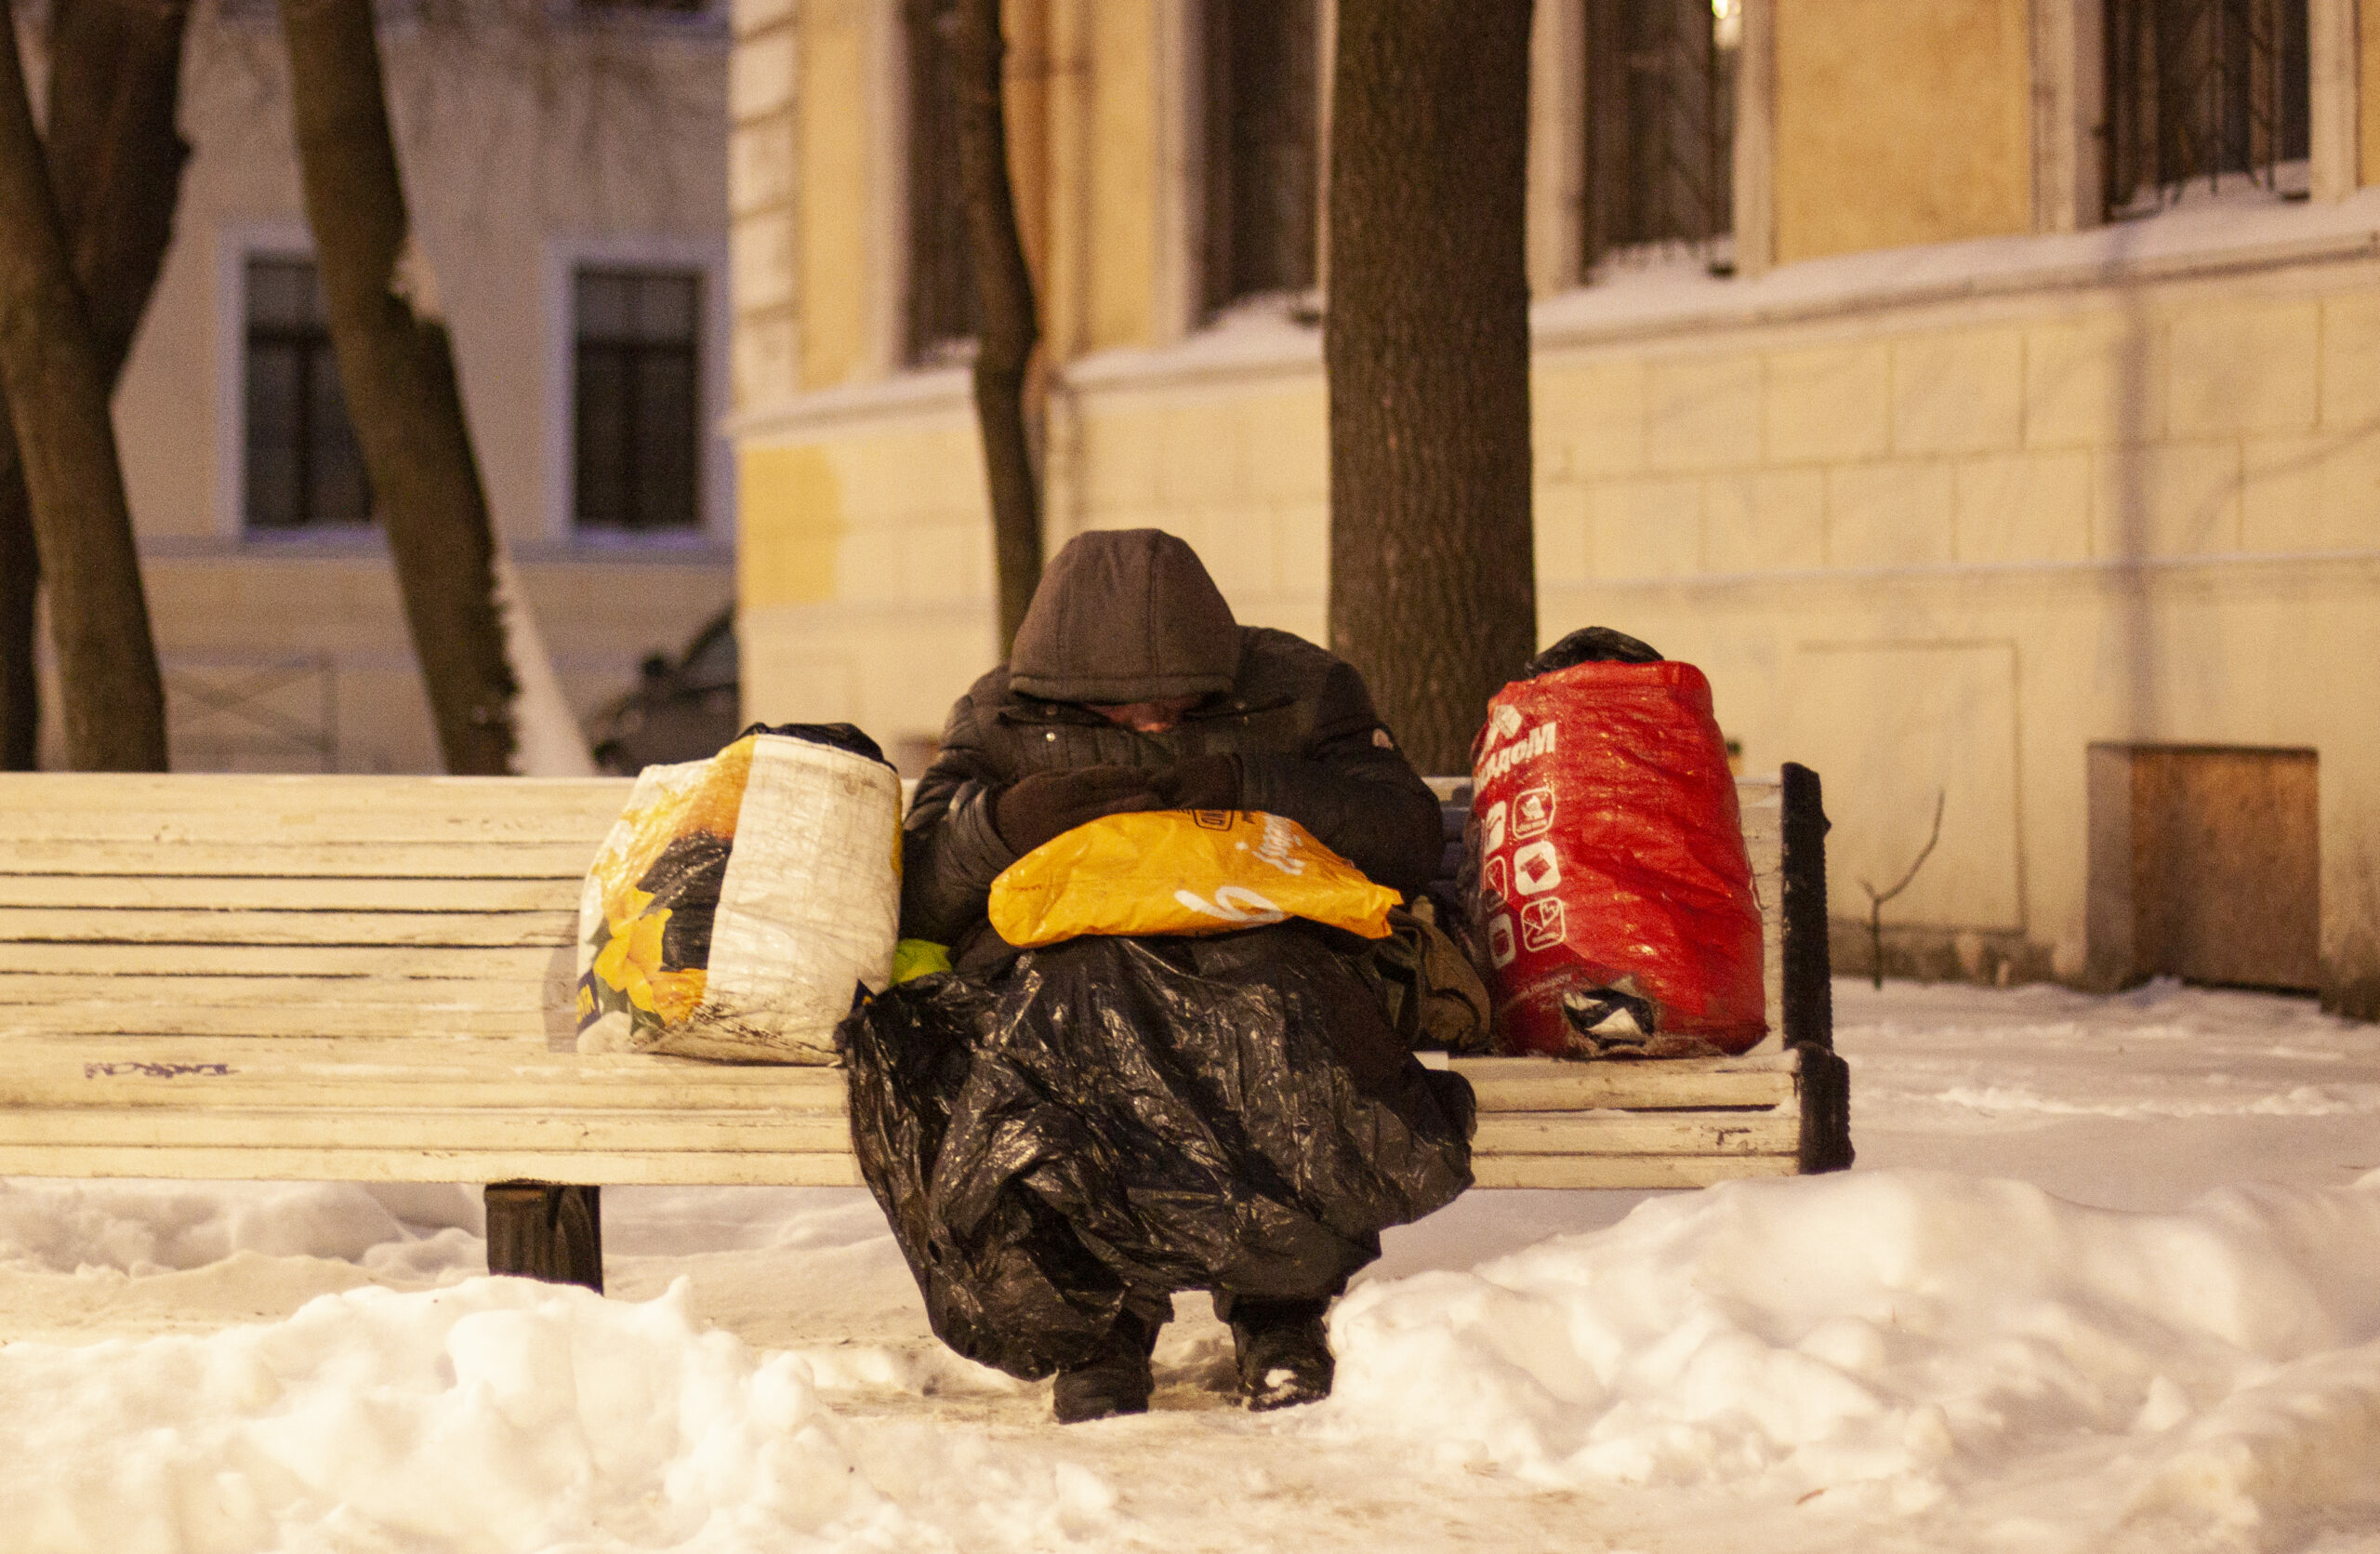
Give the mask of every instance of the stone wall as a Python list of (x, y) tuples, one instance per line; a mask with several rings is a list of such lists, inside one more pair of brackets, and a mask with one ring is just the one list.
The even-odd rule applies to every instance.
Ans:
[[(1545, 296), (1535, 315), (1536, 568), (1543, 638), (1603, 622), (1703, 666), (1747, 771), (1798, 760), (1821, 771), (1834, 822), (1830, 885), (1846, 971), (1868, 959), (1865, 888), (1898, 879), (1943, 809), (1937, 850), (1884, 915), (1888, 969), (1991, 981), (2084, 973), (2088, 744), (2097, 740), (2303, 746), (2320, 750), (2324, 985), (2334, 1003), (2380, 1014), (2380, 745), (2348, 667), (2380, 655), (2380, 192), (2342, 204), (2179, 211), (2114, 232), (2035, 234), (2023, 19), (2060, 7), (1968, 0), (1890, 21), (1940, 38), (1880, 76), (1857, 19), (1908, 8), (1778, 0), (1778, 243), (1785, 263), (1760, 279), (1719, 280), (1688, 264)], [(1241, 618), (1324, 636), (1329, 533), (1326, 404), (1317, 331), (1277, 316), (1193, 328), (1168, 311), (1168, 207), (1188, 186), (1166, 148), (1179, 7), (1167, 0), (1011, 2), (1047, 39), (1047, 247), (1038, 255), (1052, 354), (1046, 469), (1051, 542), (1088, 527), (1157, 525), (1196, 545)], [(753, 715), (856, 718), (891, 743), (930, 739), (950, 700), (995, 659), (982, 472), (962, 375), (883, 370), (746, 405), (742, 594)], [(1860, 132), (1919, 145), (1876, 94), (1967, 136), (1957, 200), (1932, 203), (1924, 163), (1845, 166)], [(865, 115), (856, 83), (831, 80), (836, 113)]]

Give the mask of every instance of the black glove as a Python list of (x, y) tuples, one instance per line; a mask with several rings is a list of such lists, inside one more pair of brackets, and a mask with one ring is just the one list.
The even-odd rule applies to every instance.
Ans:
[(1189, 810), (1234, 810), (1240, 807), (1242, 778), (1237, 757), (1223, 753), (1207, 753), (1183, 758), (1171, 768), (1156, 776), (1157, 790), (1170, 807)]
[(1163, 803), (1154, 789), (1154, 774), (1121, 765), (1096, 765), (1033, 774), (998, 791), (994, 800), (994, 824), (1003, 842), (1021, 857), (1074, 827), (1106, 815), (1159, 808)]

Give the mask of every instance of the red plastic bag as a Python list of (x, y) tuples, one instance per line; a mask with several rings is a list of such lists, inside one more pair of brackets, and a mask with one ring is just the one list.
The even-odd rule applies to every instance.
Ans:
[(1495, 696), (1473, 752), (1474, 799), (1468, 836), (1475, 912), (1495, 970), (1501, 1039), (1504, 1051), (1570, 1056), (1739, 1054), (1765, 1034), (1761, 929), (1733, 781), (1704, 676), (1688, 663), (1647, 663), (1587, 662), (1508, 684)]

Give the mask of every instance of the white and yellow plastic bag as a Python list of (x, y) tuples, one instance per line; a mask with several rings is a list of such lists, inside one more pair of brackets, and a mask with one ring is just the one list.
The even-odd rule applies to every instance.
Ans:
[(637, 1051), (720, 1058), (815, 1064), (834, 1062), (833, 1031), (863, 987), (874, 993), (890, 984), (899, 908), (899, 780), (891, 766), (847, 750), (779, 734), (749, 733), (707, 761), (647, 767), (588, 872), (580, 903), (577, 1006), (580, 1052)]

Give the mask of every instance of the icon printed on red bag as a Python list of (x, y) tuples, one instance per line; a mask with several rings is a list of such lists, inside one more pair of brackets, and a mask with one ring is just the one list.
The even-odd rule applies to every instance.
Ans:
[(1550, 785), (1522, 790), (1513, 801), (1511, 827), (1514, 834), (1519, 837), (1530, 837), (1543, 834), (1551, 827), (1556, 805), (1554, 790)]
[(1511, 898), (1508, 860), (1501, 857), (1488, 859), (1483, 875), (1483, 891), (1500, 902)]
[(1523, 724), (1522, 714), (1515, 709), (1507, 705), (1496, 705), (1490, 711), (1489, 732), (1485, 748), (1492, 749), (1494, 745), (1512, 737), (1519, 731)]
[(1510, 915), (1501, 913), (1490, 920), (1488, 928), (1488, 947), (1493, 966), (1501, 968), (1511, 963), (1516, 955), (1514, 922)]
[(1564, 910), (1562, 902), (1557, 898), (1548, 897), (1529, 902), (1522, 912), (1522, 939), (1526, 948), (1533, 952), (1551, 950), (1564, 942)]
[(1540, 895), (1559, 885), (1561, 879), (1560, 863), (1552, 841), (1540, 841), (1517, 848), (1513, 856), (1514, 881), (1518, 893), (1525, 896)]
[(1494, 854), (1503, 847), (1506, 838), (1508, 806), (1505, 801), (1499, 800), (1488, 806), (1482, 817), (1483, 838), (1482, 850), (1484, 854)]

